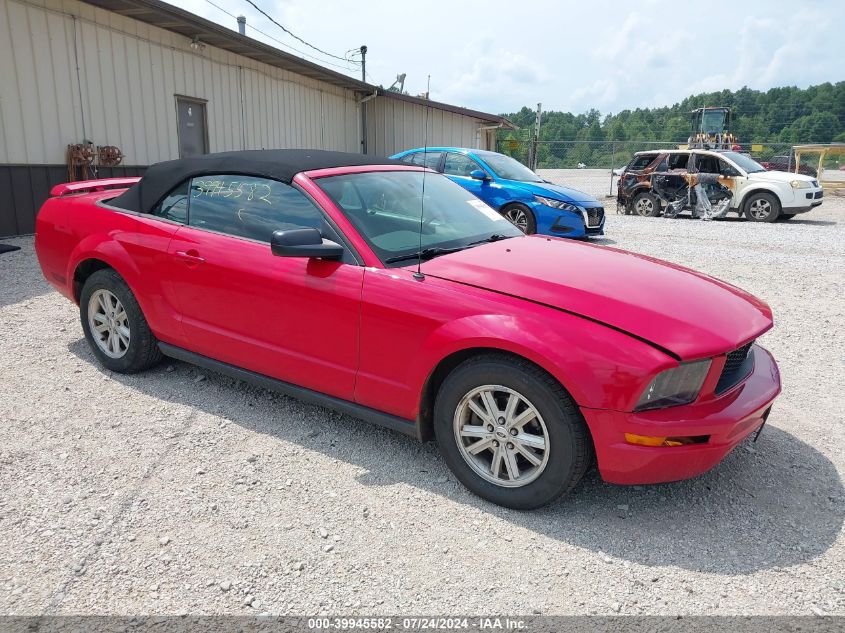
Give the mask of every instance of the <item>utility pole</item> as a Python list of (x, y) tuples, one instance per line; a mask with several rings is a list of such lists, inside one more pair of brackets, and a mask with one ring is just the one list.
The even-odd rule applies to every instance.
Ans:
[(538, 102), (535, 122), (535, 126), (531, 143), (529, 149), (529, 168), (536, 171), (537, 162), (538, 146), (540, 131), (542, 108), (542, 104)]
[[(362, 139), (361, 141), (362, 153), (366, 155), (368, 153), (367, 140), (368, 131), (367, 126), (367, 102), (361, 102), (361, 117)], [(363, 45), (359, 48), (362, 59), (362, 81), (366, 84), (366, 60), (367, 46)]]

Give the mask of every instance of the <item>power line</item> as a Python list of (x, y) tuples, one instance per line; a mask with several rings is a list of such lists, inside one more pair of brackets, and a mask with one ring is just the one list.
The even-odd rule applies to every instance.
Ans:
[[(344, 66), (337, 64), (318, 58), (292, 46), (265, 32), (249, 23), (246, 23), (247, 27), (282, 46), (295, 52), (304, 57), (326, 65), (332, 66), (341, 70), (350, 71), (356, 70), (349, 66)], [(210, 0), (204, 0), (210, 5), (234, 19), (237, 20), (237, 16)], [(345, 60), (349, 63), (357, 63), (353, 60)]]
[(311, 44), (293, 33), (273, 18), (259, 7), (251, 0), (244, 0), (248, 3), (268, 19), (292, 37), (309, 47), (327, 56), (343, 61), (352, 61), (345, 58), (327, 52)]

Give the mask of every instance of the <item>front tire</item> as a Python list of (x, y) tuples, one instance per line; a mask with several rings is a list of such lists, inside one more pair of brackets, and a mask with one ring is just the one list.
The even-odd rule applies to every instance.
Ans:
[(163, 357), (157, 345), (157, 340), (151, 331), (136, 299), (124, 280), (112, 268), (95, 271), (86, 281), (80, 295), (80, 317), (85, 336), (94, 354), (104, 367), (118, 373), (135, 373), (151, 367), (161, 361)]
[(641, 192), (635, 196), (632, 202), (632, 209), (635, 214), (645, 217), (659, 217), (661, 210), (661, 206), (659, 198), (654, 194), (650, 192)]
[(524, 233), (530, 235), (536, 233), (536, 220), (532, 211), (527, 206), (516, 203), (507, 206), (502, 209), (501, 214)]
[(443, 457), (450, 469), (465, 486), (480, 497), (502, 506), (523, 510), (533, 509), (547, 504), (572, 489), (582, 477), (593, 460), (593, 449), (586, 424), (568, 393), (546, 372), (532, 364), (503, 355), (493, 354), (473, 358), (461, 364), (448, 375), (437, 395), (434, 414), (434, 432)]
[(758, 222), (774, 222), (780, 214), (781, 208), (779, 200), (771, 194), (760, 192), (751, 195), (745, 202), (745, 212), (748, 220)]

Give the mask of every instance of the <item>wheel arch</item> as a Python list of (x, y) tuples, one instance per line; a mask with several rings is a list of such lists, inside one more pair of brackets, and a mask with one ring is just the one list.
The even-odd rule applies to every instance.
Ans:
[(440, 359), (428, 375), (423, 385), (418, 408), (418, 422), (420, 438), (424, 441), (433, 440), (433, 422), (434, 404), (438, 391), (449, 374), (456, 368), (467, 360), (481, 356), (493, 355), (507, 357), (516, 361), (529, 363), (543, 371), (562, 388), (571, 399), (576, 402), (570, 390), (547, 367), (533, 359), (519, 353), (498, 347), (490, 346), (475, 346), (457, 350)]
[(90, 257), (79, 262), (73, 272), (72, 281), (72, 293), (74, 301), (78, 304), (80, 300), (82, 289), (87, 279), (97, 271), (108, 269), (117, 271), (110, 264), (103, 260), (96, 257)]
[(534, 210), (532, 206), (534, 200), (529, 200), (525, 198), (520, 198), (518, 199), (512, 199), (508, 200), (501, 204), (498, 210), (501, 213), (505, 211), (508, 207), (517, 206), (522, 206), (526, 208), (534, 213)]
[(652, 191), (652, 187), (650, 181), (646, 181), (642, 182), (639, 182), (625, 190), (626, 195), (633, 196), (640, 193), (644, 191)]
[(628, 210), (633, 210), (634, 199), (642, 193), (646, 193), (654, 195), (659, 201), (660, 199), (658, 195), (653, 191), (650, 181), (640, 182), (627, 189), (623, 190), (623, 196), (625, 205)]
[(630, 203), (633, 204), (634, 199), (638, 196), (642, 194), (646, 194), (654, 196), (660, 202), (660, 197), (654, 190), (650, 185), (645, 184), (641, 184), (634, 189), (632, 189), (629, 195)]
[[(144, 308), (143, 301), (138, 295), (135, 288), (142, 277), (139, 268), (123, 244), (113, 239), (99, 235), (90, 235), (79, 243), (70, 255), (68, 262), (67, 278), (73, 298), (78, 303), (81, 290), (85, 280), (96, 271), (106, 268), (113, 269), (125, 282)], [(77, 289), (77, 281), (81, 282)]]
[(738, 209), (744, 212), (746, 203), (749, 198), (755, 194), (764, 193), (774, 196), (782, 210), (783, 207), (783, 202), (776, 188), (760, 184), (758, 184), (742, 192), (741, 196), (739, 196), (734, 208)]

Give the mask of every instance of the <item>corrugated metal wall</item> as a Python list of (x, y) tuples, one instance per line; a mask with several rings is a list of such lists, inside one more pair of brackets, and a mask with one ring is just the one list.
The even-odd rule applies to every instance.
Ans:
[[(60, 165), (0, 165), (0, 237), (33, 233), (35, 229), (35, 217), (40, 206), (47, 199), (50, 189), (56, 184), (67, 181), (67, 168)], [(104, 178), (134, 176), (142, 176), (146, 168), (119, 165), (115, 167), (97, 167), (97, 177)]]
[[(359, 152), (359, 118), (354, 93), (208, 46), (203, 51), (193, 51), (187, 38), (72, 0), (0, 0), (0, 159), (0, 163), (33, 164), (63, 164), (67, 145), (87, 138), (98, 145), (116, 145), (124, 152), (126, 164), (145, 165), (178, 156), (175, 94), (207, 100), (209, 151), (255, 148), (306, 147)], [(81, 92), (76, 80), (78, 58)], [(245, 99), (241, 119), (241, 90)]]
[(426, 111), (428, 111), (428, 123), (427, 145), (432, 146), (451, 146), (486, 149), (487, 135), (486, 131), (478, 132), (479, 127), (485, 123), (466, 116), (396, 99), (379, 97), (366, 103), (368, 120), (367, 128), (368, 153), (390, 155), (401, 151), (423, 146), (426, 139)]

